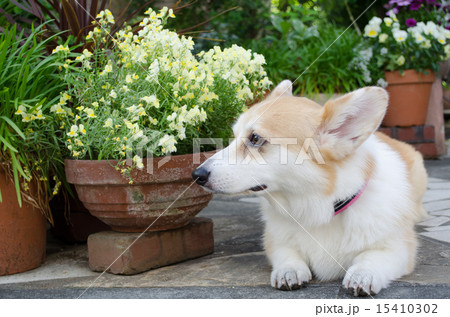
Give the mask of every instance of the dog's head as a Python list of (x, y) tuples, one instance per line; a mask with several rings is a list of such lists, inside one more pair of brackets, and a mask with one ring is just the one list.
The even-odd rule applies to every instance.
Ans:
[(333, 100), (328, 101), (323, 107), (306, 98), (292, 96), (292, 82), (285, 80), (279, 84), (265, 100), (253, 106), (240, 116), (233, 128), (235, 139), (228, 147), (217, 153), (192, 173), (197, 183), (215, 192), (231, 194), (270, 191), (285, 191), (302, 186), (306, 194), (309, 190), (317, 190), (316, 186), (323, 186), (327, 181), (327, 170), (331, 165), (352, 155), (358, 148), (378, 127), (385, 113), (388, 102), (388, 96), (384, 89), (373, 87), (363, 88)]

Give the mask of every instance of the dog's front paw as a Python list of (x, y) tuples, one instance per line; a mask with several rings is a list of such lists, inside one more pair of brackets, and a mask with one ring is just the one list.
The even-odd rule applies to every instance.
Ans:
[(355, 296), (363, 296), (376, 295), (382, 288), (386, 286), (379, 277), (377, 277), (374, 273), (367, 269), (359, 269), (354, 267), (350, 267), (344, 278), (342, 285), (349, 290)]
[(300, 288), (304, 286), (304, 284), (310, 281), (312, 277), (310, 270), (307, 268), (300, 268), (289, 267), (285, 268), (274, 269), (271, 274), (271, 283), (272, 287), (282, 290), (286, 291), (295, 290)]

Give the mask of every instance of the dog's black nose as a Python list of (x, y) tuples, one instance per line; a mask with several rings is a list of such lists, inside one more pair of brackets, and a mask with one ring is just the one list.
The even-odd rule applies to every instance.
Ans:
[(210, 172), (206, 169), (202, 167), (200, 167), (193, 171), (192, 176), (196, 182), (198, 184), (203, 186), (208, 182), (208, 178), (210, 174)]

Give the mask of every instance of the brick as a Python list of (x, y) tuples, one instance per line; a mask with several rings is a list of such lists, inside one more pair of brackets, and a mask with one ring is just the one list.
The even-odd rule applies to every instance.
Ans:
[(391, 137), (408, 143), (423, 143), (434, 142), (434, 127), (429, 125), (425, 125), (423, 126), (401, 127), (381, 127), (378, 131), (382, 132)]
[(426, 125), (425, 127), (424, 125), (424, 139), (429, 140), (434, 140), (435, 138), (435, 130), (434, 126), (430, 125)]
[(378, 130), (378, 131), (383, 133), (390, 137), (392, 137), (392, 132), (391, 128), (387, 127), (380, 127)]
[(416, 150), (417, 150), (422, 154), (424, 158), (429, 159), (437, 158), (438, 156), (437, 148), (435, 143), (418, 143), (416, 144), (412, 144)]
[(89, 265), (91, 270), (102, 272), (106, 270), (108, 273), (129, 275), (140, 273), (155, 268), (168, 265), (209, 254), (214, 251), (213, 227), (212, 219), (198, 217), (193, 219), (190, 223), (182, 228), (164, 231), (152, 232), (147, 232), (142, 235), (139, 233), (127, 233), (110, 231), (106, 231), (93, 234), (89, 236), (88, 241)]

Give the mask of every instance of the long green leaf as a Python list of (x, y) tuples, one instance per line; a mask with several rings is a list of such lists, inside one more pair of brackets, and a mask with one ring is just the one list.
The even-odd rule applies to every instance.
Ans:
[(6, 121), (12, 129), (14, 129), (18, 134), (18, 135), (24, 139), (26, 138), (24, 134), (23, 133), (12, 120), (5, 116), (1, 116), (0, 118)]

